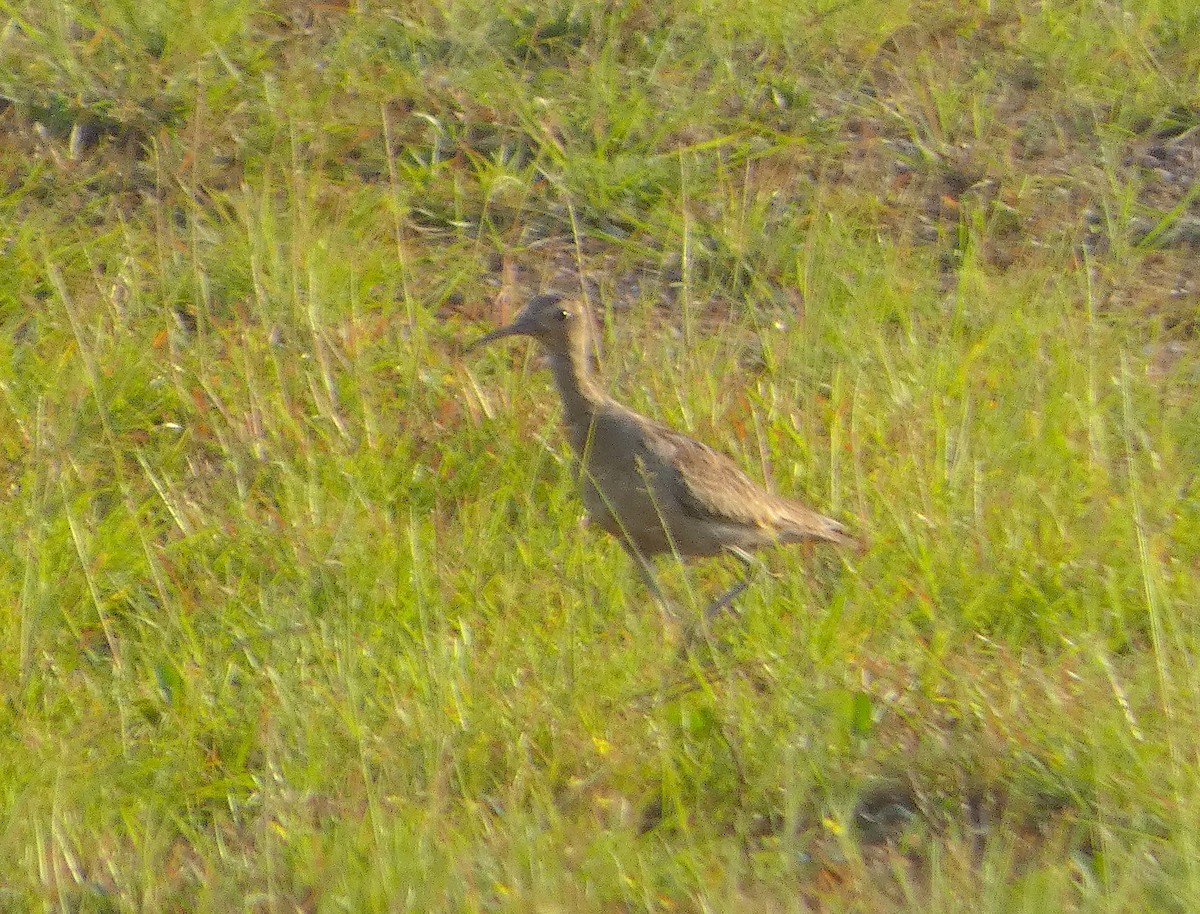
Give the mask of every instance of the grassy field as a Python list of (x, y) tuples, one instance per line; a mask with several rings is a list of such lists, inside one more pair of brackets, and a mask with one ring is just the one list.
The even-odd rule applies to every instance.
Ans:
[[(502, 2), (11, 0), (0, 5), (0, 768), (0, 912), (666, 911), (671, 912), (1192, 912), (1200, 896), (1200, 183), (1200, 7), (1190, 0)], [(616, 396), (731, 453), (757, 477), (846, 521), (870, 541), (862, 555), (784, 550), (691, 663), (674, 657), (652, 604), (618, 545), (582, 524), (552, 388), (527, 345), (464, 353), (465, 344), (547, 286), (588, 295), (604, 328), (604, 372)], [(666, 586), (695, 613), (737, 570), (713, 561), (663, 569)]]

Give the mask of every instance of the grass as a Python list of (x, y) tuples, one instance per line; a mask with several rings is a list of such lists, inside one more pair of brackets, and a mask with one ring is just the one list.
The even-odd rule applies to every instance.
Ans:
[[(1086, 3), (509, 3), (375, 4), (40, 2), (3, 7), (0, 133), (0, 483), (0, 684), (0, 911), (1187, 911), (1200, 892), (1197, 630), (1200, 538), (1195, 175), (1200, 19), (1190, 2)], [(463, 343), (544, 285), (587, 290), (604, 325), (605, 372), (620, 398), (718, 445), (774, 486), (844, 518), (870, 540), (862, 556), (781, 550), (718, 634), (723, 649), (683, 664), (665, 647), (658, 617), (617, 546), (582, 527), (549, 383), (524, 347), (463, 355)], [(733, 573), (717, 562), (664, 570), (667, 583), (694, 610)]]

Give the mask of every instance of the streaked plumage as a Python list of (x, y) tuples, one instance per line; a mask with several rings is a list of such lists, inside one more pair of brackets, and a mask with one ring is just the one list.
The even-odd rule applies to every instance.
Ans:
[[(583, 502), (591, 520), (623, 543), (656, 596), (663, 600), (649, 558), (664, 553), (698, 557), (730, 552), (745, 561), (748, 552), (767, 545), (808, 541), (848, 545), (856, 542), (840, 523), (798, 502), (772, 494), (746, 476), (729, 457), (677, 431), (645, 417), (611, 398), (598, 384), (591, 370), (591, 333), (587, 312), (580, 302), (553, 293), (535, 296), (510, 324), (482, 337), (474, 346), (511, 335), (527, 335), (539, 341), (546, 352), (563, 405), (564, 421), (577, 461)], [(710, 615), (727, 605), (745, 586), (745, 580), (709, 607)]]

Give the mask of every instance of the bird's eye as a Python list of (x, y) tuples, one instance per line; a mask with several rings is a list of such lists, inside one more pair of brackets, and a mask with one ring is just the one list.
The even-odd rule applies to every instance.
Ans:
[(567, 309), (560, 309), (557, 315), (558, 320), (562, 321), (567, 319), (570, 315)]

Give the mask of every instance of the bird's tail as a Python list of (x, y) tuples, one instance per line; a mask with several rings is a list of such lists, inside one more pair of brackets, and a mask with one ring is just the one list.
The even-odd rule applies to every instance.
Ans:
[(823, 542), (851, 548), (861, 552), (865, 547), (865, 541), (851, 532), (840, 522), (816, 512), (805, 510), (803, 517), (793, 517), (795, 533), (789, 538), (813, 542)]
[(862, 538), (851, 533), (843, 524), (830, 518), (821, 516), (825, 523), (820, 532), (820, 538), (827, 542), (859, 550), (865, 548), (865, 543)]

